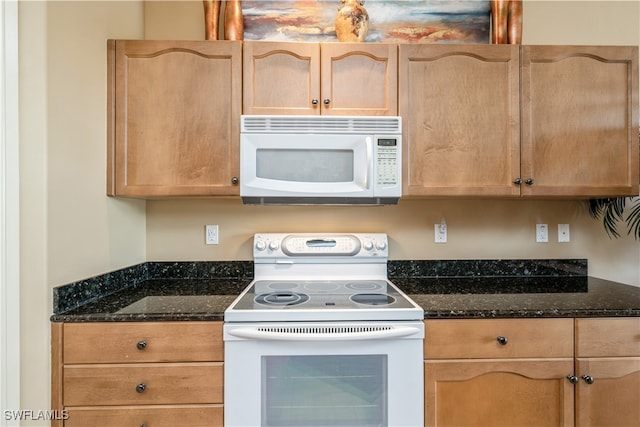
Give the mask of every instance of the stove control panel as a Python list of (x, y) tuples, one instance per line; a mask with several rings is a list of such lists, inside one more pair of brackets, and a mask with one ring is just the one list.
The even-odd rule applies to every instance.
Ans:
[(310, 233), (298, 234), (266, 233), (268, 234), (255, 234), (254, 239), (254, 259), (265, 258), (283, 259), (300, 257), (300, 259), (310, 258), (335, 257), (350, 259), (374, 257), (379, 258), (386, 258), (388, 254), (387, 235), (382, 233), (360, 234), (341, 233), (333, 234), (314, 234)]

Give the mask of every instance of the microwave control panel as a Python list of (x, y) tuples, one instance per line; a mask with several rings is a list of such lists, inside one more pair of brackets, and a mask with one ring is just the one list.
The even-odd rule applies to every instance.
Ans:
[(393, 136), (377, 136), (375, 139), (376, 163), (375, 177), (376, 181), (376, 185), (378, 189), (395, 188), (401, 186), (401, 164), (402, 160), (401, 151), (401, 138), (397, 135)]

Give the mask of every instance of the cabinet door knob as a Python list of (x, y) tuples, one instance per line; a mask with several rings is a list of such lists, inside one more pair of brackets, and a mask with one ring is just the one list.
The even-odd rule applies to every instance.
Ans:
[(529, 185), (533, 185), (535, 181), (531, 178), (529, 178), (525, 180), (525, 184)]
[(590, 376), (585, 374), (586, 375), (582, 375), (582, 379), (584, 380), (586, 384), (593, 384), (595, 380), (594, 378)]
[(139, 393), (143, 393), (146, 389), (146, 384), (142, 383), (141, 383), (136, 386), (136, 392)]
[(319, 103), (318, 99), (314, 99), (311, 101), (312, 105), (318, 105)]
[(575, 375), (569, 374), (566, 378), (573, 384), (577, 384), (579, 380)]
[(324, 99), (323, 102), (325, 105), (329, 105), (331, 101), (329, 100), (331, 99)]
[(509, 342), (508, 341), (507, 337), (503, 336), (499, 336), (496, 338), (498, 343), (501, 345), (505, 345)]
[(147, 341), (145, 340), (140, 340), (136, 345), (137, 349), (140, 350), (144, 350), (147, 346)]
[(239, 178), (237, 177), (232, 177), (231, 182), (233, 185), (237, 185), (239, 182)]
[(521, 178), (517, 178), (512, 182), (517, 185), (521, 185), (522, 184), (522, 180)]

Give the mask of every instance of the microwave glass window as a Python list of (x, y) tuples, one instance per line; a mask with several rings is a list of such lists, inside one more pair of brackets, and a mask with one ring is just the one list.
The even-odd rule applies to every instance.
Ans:
[(262, 356), (262, 426), (268, 426), (387, 426), (387, 355), (310, 355), (308, 356)]
[(256, 154), (256, 176), (260, 178), (293, 182), (354, 182), (354, 152), (350, 150), (308, 149), (257, 149)]

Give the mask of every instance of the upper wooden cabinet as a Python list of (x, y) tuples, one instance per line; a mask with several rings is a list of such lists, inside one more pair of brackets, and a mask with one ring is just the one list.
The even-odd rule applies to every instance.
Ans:
[(638, 122), (638, 47), (545, 46), (522, 46), (522, 180), (533, 179), (533, 185), (522, 185), (522, 195), (563, 196), (616, 196), (637, 195), (639, 179)]
[(246, 41), (244, 45), (243, 114), (289, 114), (294, 115), (313, 114), (336, 115), (397, 115), (397, 44), (301, 43)]
[(404, 148), (403, 179), (403, 195), (507, 196), (518, 195), (520, 190), (512, 181), (520, 175), (519, 68), (519, 47), (515, 45), (423, 45), (400, 45), (399, 54), (399, 109), (403, 119), (403, 138)]
[(404, 125), (404, 196), (559, 196), (582, 197), (637, 195), (639, 178), (638, 129), (638, 47), (455, 45), (401, 45), (399, 57), (399, 103)]
[(109, 195), (138, 197), (220, 195), (239, 195), (237, 183), (239, 175), (239, 130), (241, 109), (242, 71), (242, 42), (146, 41), (109, 40), (108, 45), (108, 176), (107, 191)]

